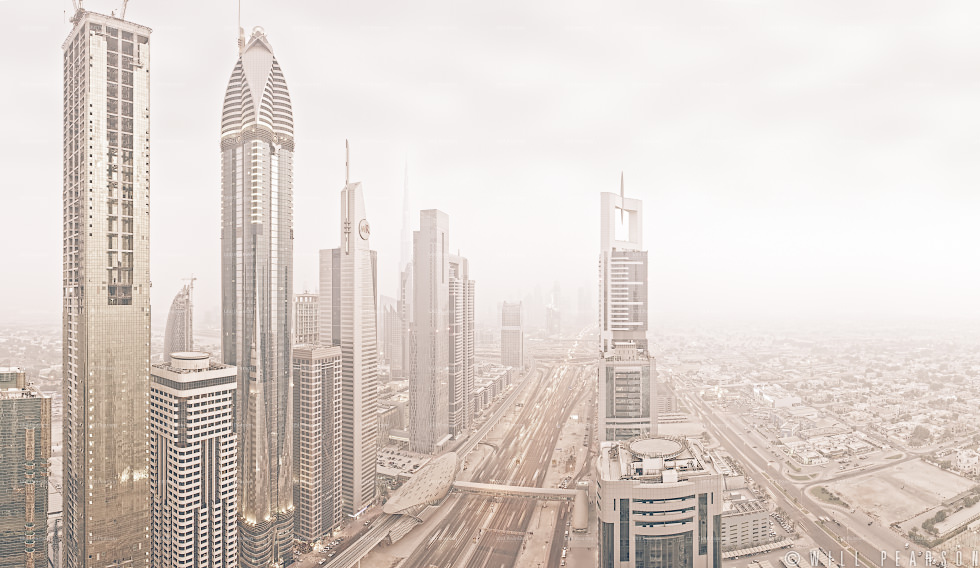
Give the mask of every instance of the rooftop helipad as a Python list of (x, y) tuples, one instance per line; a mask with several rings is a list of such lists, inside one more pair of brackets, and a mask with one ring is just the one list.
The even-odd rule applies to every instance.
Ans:
[(628, 445), (630, 452), (637, 456), (649, 458), (669, 458), (674, 457), (680, 454), (686, 449), (686, 445), (682, 439), (678, 438), (663, 436), (637, 438), (629, 441)]

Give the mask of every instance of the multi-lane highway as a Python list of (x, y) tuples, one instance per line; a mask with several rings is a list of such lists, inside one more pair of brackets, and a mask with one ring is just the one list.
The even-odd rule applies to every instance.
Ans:
[(732, 427), (694, 394), (687, 397), (693, 407), (698, 409), (706, 427), (739, 462), (748, 473), (774, 497), (776, 504), (783, 508), (796, 523), (821, 549), (832, 552), (839, 561), (842, 555), (846, 566), (854, 566), (854, 551), (859, 552), (861, 565), (877, 565), (880, 559), (880, 547), (866, 541), (844, 527), (836, 527), (843, 535), (831, 534), (831, 526), (818, 525), (817, 518), (832, 515), (800, 489), (787, 482), (778, 481), (779, 473), (777, 468), (767, 468), (767, 459), (751, 449), (740, 432)]
[[(496, 452), (475, 468), (473, 482), (541, 487), (562, 428), (575, 406), (592, 391), (588, 366), (568, 364), (565, 357), (555, 363), (538, 357), (538, 363), (544, 372), (543, 380), (531, 386), (517, 418), (503, 437)], [(404, 568), (427, 568), (431, 566), (465, 566), (481, 568), (513, 567), (523, 550), (537, 501), (512, 497), (495, 498), (478, 495), (463, 495), (452, 505), (453, 509), (404, 563)], [(567, 512), (557, 521), (564, 525), (568, 516)]]

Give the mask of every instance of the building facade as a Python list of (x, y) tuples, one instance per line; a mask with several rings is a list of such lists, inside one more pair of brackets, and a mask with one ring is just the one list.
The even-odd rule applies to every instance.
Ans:
[(150, 339), (149, 221), (150, 105), (150, 29), (128, 21), (79, 9), (72, 18), (73, 28), (63, 45), (64, 83), (63, 118), (63, 333), (64, 545), (67, 567), (149, 566), (148, 416)]
[(449, 345), (447, 340), (450, 324), (449, 287), (448, 216), (439, 210), (422, 210), (420, 214), (420, 229), (414, 233), (413, 292), (413, 317), (410, 353), (409, 403), (410, 407), (409, 436), (411, 450), (420, 453), (436, 453), (451, 437), (449, 415), (451, 393), (449, 375)]
[(721, 534), (721, 545), (724, 551), (750, 548), (774, 540), (770, 535), (770, 518), (766, 506), (758, 500), (727, 501), (722, 517)]
[(474, 417), (475, 343), (475, 282), (469, 278), (468, 259), (457, 255), (450, 255), (449, 260), (449, 354), (450, 405), (449, 412), (449, 426), (451, 434), (457, 438), (463, 435), (471, 425)]
[(222, 200), (222, 362), (238, 368), (238, 399), (236, 403), (236, 423), (239, 446), (239, 561), (242, 566), (255, 568), (292, 561), (293, 522), (292, 457), (292, 391), (290, 387), (291, 305), (293, 286), (293, 247), (292, 176), (294, 141), (291, 103), (283, 73), (264, 32), (256, 27), (247, 43), (242, 32), (239, 41), (239, 56), (226, 89), (221, 126)]
[(319, 343), (318, 303), (319, 295), (307, 293), (297, 294), (294, 299), (294, 345), (314, 345)]
[(382, 318), (383, 320), (383, 347), (385, 358), (388, 364), (391, 379), (400, 379), (404, 377), (403, 366), (403, 357), (402, 357), (403, 345), (402, 337), (403, 327), (402, 320), (397, 305), (385, 305)]
[(649, 352), (648, 331), (648, 253), (642, 249), (642, 201), (625, 198), (622, 188), (620, 194), (605, 192), (601, 194), (600, 300), (600, 349), (598, 375), (599, 391), (599, 440), (625, 440), (636, 436), (657, 432), (656, 379), (655, 361)]
[(341, 477), (342, 473), (342, 395), (341, 350), (340, 346), (296, 345), (293, 350), (294, 414), (296, 433), (294, 439), (294, 501), (296, 508), (294, 519), (295, 539), (311, 543), (326, 535), (342, 521)]
[(599, 567), (606, 568), (722, 568), (721, 528), (724, 483), (722, 475), (715, 471), (698, 446), (680, 438), (646, 437), (623, 442), (602, 442), (597, 464), (598, 474), (595, 485), (599, 526)]
[(346, 515), (357, 516), (375, 500), (378, 441), (378, 406), (377, 265), (376, 253), (370, 249), (370, 225), (367, 220), (362, 185), (348, 182), (341, 194), (341, 248), (320, 250), (320, 340), (322, 344), (340, 346), (342, 354), (342, 488), (343, 510)]
[(152, 549), (151, 563), (154, 568), (186, 568), (209, 567), (234, 568), (238, 566), (237, 441), (234, 425), (234, 409), (237, 385), (237, 372), (234, 367), (211, 361), (208, 353), (190, 352), (173, 352), (168, 363), (154, 365), (151, 371), (150, 472)]
[(48, 471), (51, 454), (51, 399), (32, 386), (27, 386), (24, 372), (18, 368), (2, 368), (0, 372), (0, 454), (3, 458), (0, 462), (0, 568), (46, 568), (48, 561), (47, 535), (48, 523)]
[(163, 358), (164, 362), (169, 362), (171, 353), (193, 351), (193, 316), (192, 283), (183, 287), (174, 298), (169, 312), (165, 330)]
[(501, 310), (501, 337), (500, 341), (501, 349), (501, 364), (515, 368), (520, 372), (524, 367), (524, 334), (522, 322), (522, 302), (513, 303), (503, 302)]

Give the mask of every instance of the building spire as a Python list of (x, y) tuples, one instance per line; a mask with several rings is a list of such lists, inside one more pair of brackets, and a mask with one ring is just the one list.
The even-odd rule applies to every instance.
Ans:
[(346, 154), (345, 171), (345, 185), (349, 185), (349, 167), (350, 163), (349, 158), (349, 141), (345, 138), (345, 150)]
[(238, 0), (238, 46), (240, 55), (244, 52), (245, 42), (244, 30), (241, 25), (241, 0)]

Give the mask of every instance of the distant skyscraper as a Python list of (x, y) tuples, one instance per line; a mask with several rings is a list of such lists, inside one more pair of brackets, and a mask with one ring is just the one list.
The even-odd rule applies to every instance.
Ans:
[(342, 475), (342, 437), (341, 347), (335, 346), (296, 345), (293, 350), (294, 414), (296, 434), (294, 438), (294, 468), (296, 481), (294, 485), (295, 519), (295, 538), (305, 542), (312, 542), (324, 536), (342, 521), (341, 479)]
[(221, 123), (222, 185), (222, 355), (224, 363), (238, 367), (238, 399), (236, 403), (236, 423), (239, 447), (239, 560), (242, 566), (261, 568), (278, 563), (290, 563), (292, 556), (293, 500), (292, 479), (292, 391), (290, 387), (291, 307), (293, 276), (292, 166), (294, 145), (291, 104), (283, 73), (261, 28), (256, 28), (247, 43), (241, 33), (239, 55), (226, 90)]
[(294, 300), (294, 327), (295, 339), (294, 343), (297, 345), (314, 345), (318, 343), (319, 330), (318, 317), (318, 294), (302, 293), (304, 294), (296, 294)]
[(149, 257), (150, 69), (149, 28), (109, 16), (78, 10), (72, 18), (74, 26), (64, 44), (63, 242), (64, 496), (64, 540), (67, 568), (149, 565), (148, 419), (150, 318)]
[(236, 368), (211, 361), (207, 353), (175, 352), (168, 363), (153, 365), (151, 373), (150, 404), (153, 409), (150, 431), (150, 479), (152, 511), (152, 567), (157, 568), (195, 568), (204, 566), (230, 568), (238, 567), (237, 518), (237, 443), (233, 416), (237, 384)]
[(620, 194), (605, 192), (601, 194), (600, 310), (599, 413), (599, 436), (601, 440), (624, 440), (641, 434), (657, 432), (657, 410), (655, 402), (655, 363), (648, 349), (648, 269), (647, 252), (642, 249), (642, 201), (625, 198), (622, 183)]
[(345, 403), (342, 407), (343, 472), (342, 479), (342, 493), (345, 514), (356, 515), (372, 503), (376, 494), (376, 483), (378, 440), (377, 394), (378, 382), (377, 293), (377, 259), (375, 251), (370, 250), (370, 226), (367, 220), (361, 182), (352, 183), (348, 180), (341, 195), (341, 248), (320, 251), (320, 340), (323, 345), (340, 345), (343, 359), (342, 396)]
[(524, 336), (522, 321), (522, 302), (512, 303), (504, 302), (501, 311), (501, 364), (520, 370), (524, 367)]
[(403, 346), (402, 335), (403, 327), (402, 320), (397, 305), (388, 305), (384, 307), (383, 316), (383, 350), (389, 366), (391, 379), (398, 379), (403, 378), (403, 358), (402, 354)]
[(399, 296), (397, 304), (398, 315), (401, 323), (401, 357), (398, 363), (399, 371), (398, 378), (404, 379), (409, 377), (411, 365), (411, 341), (412, 325), (414, 314), (413, 308), (414, 296), (414, 272), (413, 263), (409, 262), (400, 274), (399, 291)]
[(178, 352), (188, 352), (193, 350), (193, 315), (192, 292), (193, 282), (183, 287), (173, 300), (167, 321), (165, 330), (163, 358), (164, 362), (169, 362), (171, 353)]
[(410, 412), (409, 435), (411, 451), (433, 454), (450, 439), (449, 408), (451, 395), (449, 377), (449, 346), (448, 337), (450, 322), (449, 289), (448, 216), (439, 210), (422, 210), (420, 214), (420, 230), (414, 233), (414, 290), (409, 402)]
[(450, 254), (449, 261), (449, 351), (450, 406), (449, 415), (450, 431), (454, 437), (460, 437), (471, 425), (474, 412), (473, 399), (475, 376), (475, 314), (474, 310), (475, 282), (469, 279), (468, 262), (466, 258)]
[(48, 561), (47, 537), (48, 489), (47, 483), (49, 462), (51, 455), (51, 399), (32, 386), (27, 386), (24, 372), (18, 368), (0, 368), (0, 455), (3, 459), (0, 465), (0, 568), (46, 568)]

